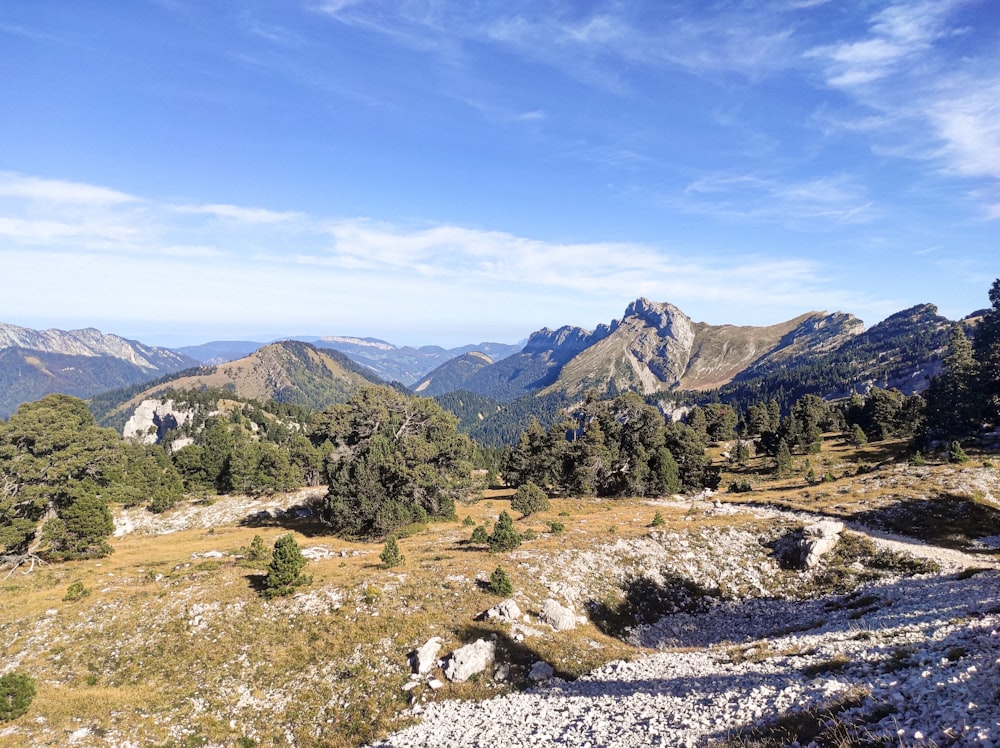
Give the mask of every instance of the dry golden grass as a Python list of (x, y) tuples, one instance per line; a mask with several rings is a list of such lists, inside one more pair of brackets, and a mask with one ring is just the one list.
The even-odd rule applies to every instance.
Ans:
[[(389, 571), (379, 568), (380, 543), (349, 543), (323, 534), (322, 527), (310, 522), (260, 527), (229, 525), (157, 536), (136, 534), (112, 540), (116, 552), (107, 559), (52, 565), (0, 580), (0, 663), (35, 677), (39, 690), (28, 714), (0, 731), (0, 746), (62, 745), (75, 733), (82, 747), (134, 740), (144, 745), (284, 744), (294, 738), (299, 745), (356, 746), (405, 724), (409, 696), (400, 689), (410, 676), (407, 654), (432, 636), (442, 636), (445, 654), (472, 639), (496, 635), (500, 658), (513, 664), (516, 677), (539, 658), (551, 663), (562, 677), (575, 677), (611, 660), (634, 657), (639, 651), (587, 624), (571, 631), (513, 640), (509, 627), (477, 621), (476, 616), (499, 601), (483, 584), (500, 564), (512, 579), (517, 601), (532, 617), (551, 591), (536, 571), (550, 560), (647, 535), (657, 512), (666, 520), (660, 531), (691, 533), (733, 524), (754, 530), (768, 524), (756, 517), (713, 512), (692, 504), (640, 500), (554, 499), (550, 511), (515, 520), (519, 530), (533, 529), (538, 536), (512, 553), (495, 555), (467, 542), (475, 525), (492, 523), (509, 505), (510, 491), (487, 491), (481, 500), (457, 506), (457, 520), (431, 524), (398, 541), (406, 563)], [(748, 472), (723, 463), (722, 501), (760, 503), (854, 517), (876, 506), (952, 492), (962, 470), (944, 465), (926, 466), (918, 478), (895, 466), (868, 472), (899, 447), (891, 445), (855, 451), (830, 438), (821, 454), (808, 457), (816, 474), (833, 473), (833, 482), (810, 485), (803, 480), (805, 457), (796, 457), (798, 474), (777, 481), (762, 473), (760, 457), (751, 462), (755, 491), (728, 495), (723, 487)], [(192, 558), (212, 550), (234, 554), (259, 534), (269, 547), (284, 533), (292, 531), (301, 547), (324, 546), (338, 555), (307, 564), (314, 581), (301, 595), (267, 602), (257, 594), (253, 579), (263, 572), (241, 565), (232, 554), (217, 559)], [(411, 693), (427, 699), (488, 697), (510, 687), (485, 676), (433, 692), (422, 686)], [(592, 592), (612, 605), (622, 592), (611, 578), (594, 580)], [(64, 601), (68, 586), (79, 580), (91, 593), (77, 601)], [(551, 520), (566, 526), (559, 535), (548, 532)]]

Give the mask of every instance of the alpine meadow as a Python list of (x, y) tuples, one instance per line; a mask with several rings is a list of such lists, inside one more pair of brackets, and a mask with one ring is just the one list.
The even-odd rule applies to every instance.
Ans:
[(671, 748), (992, 748), (1000, 744), (1000, 120), (1000, 16), (992, 0), (542, 1), (352, 0), (94, 2), (10, 0), (0, 5), (0, 712), (0, 747), (355, 748)]

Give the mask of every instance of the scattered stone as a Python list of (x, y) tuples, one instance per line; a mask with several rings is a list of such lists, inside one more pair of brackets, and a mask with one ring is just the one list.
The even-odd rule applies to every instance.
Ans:
[(416, 650), (410, 655), (410, 662), (414, 672), (421, 675), (429, 673), (435, 664), (437, 656), (442, 646), (442, 641), (441, 637), (435, 636), (429, 639), (426, 643)]
[(495, 656), (495, 642), (484, 639), (480, 639), (453, 652), (444, 669), (445, 676), (453, 682), (463, 682), (467, 680), (473, 675), (482, 672), (494, 662)]
[(539, 617), (541, 621), (548, 624), (557, 631), (571, 630), (575, 628), (577, 624), (577, 618), (573, 611), (563, 606), (553, 599), (547, 599), (543, 604)]
[(549, 664), (543, 661), (537, 661), (531, 666), (528, 676), (529, 680), (536, 682), (546, 681), (553, 677), (554, 673), (554, 668)]
[(512, 599), (508, 599), (489, 609), (479, 616), (479, 618), (491, 621), (498, 621), (512, 624), (519, 621), (522, 617), (522, 612), (516, 602)]
[(433, 690), (437, 690), (443, 687), (444, 683), (440, 680), (436, 678), (432, 678), (434, 679), (429, 680), (427, 685)]
[(321, 560), (333, 557), (335, 554), (325, 547), (321, 546), (314, 546), (301, 549), (302, 556), (309, 560)]
[(191, 554), (191, 559), (216, 559), (225, 557), (227, 554), (217, 550), (212, 550), (204, 552), (196, 552)]
[(818, 564), (821, 557), (831, 550), (837, 543), (844, 528), (844, 524), (840, 521), (830, 520), (822, 520), (811, 525), (806, 526), (803, 530), (803, 537), (800, 543), (800, 562), (803, 568), (809, 569), (813, 568)]

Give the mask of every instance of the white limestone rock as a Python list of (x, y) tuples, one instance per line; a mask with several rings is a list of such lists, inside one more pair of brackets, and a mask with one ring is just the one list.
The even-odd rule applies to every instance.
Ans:
[(844, 523), (834, 520), (822, 520), (803, 528), (803, 537), (800, 544), (800, 562), (803, 568), (810, 569), (818, 565), (820, 558), (831, 550), (837, 543), (844, 528)]
[(548, 624), (557, 631), (571, 630), (576, 627), (578, 620), (573, 611), (563, 606), (553, 599), (547, 599), (543, 604), (539, 617), (541, 621)]
[(442, 641), (441, 637), (435, 636), (430, 638), (427, 642), (411, 654), (410, 661), (414, 672), (422, 675), (429, 673), (434, 666), (439, 652), (442, 646)]
[(481, 639), (454, 651), (444, 669), (445, 676), (452, 682), (464, 682), (474, 675), (484, 671), (493, 664), (495, 657), (495, 642), (485, 639)]

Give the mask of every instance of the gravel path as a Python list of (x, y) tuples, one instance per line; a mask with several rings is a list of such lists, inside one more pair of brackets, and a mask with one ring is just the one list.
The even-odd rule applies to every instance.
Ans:
[[(689, 619), (678, 631), (651, 628), (642, 634), (651, 640), (667, 632), (657, 643), (703, 646), (703, 650), (666, 652), (630, 662), (614, 662), (572, 683), (554, 680), (542, 686), (480, 703), (451, 701), (429, 704), (420, 724), (397, 733), (377, 745), (398, 748), (424, 746), (699, 746), (722, 740), (738, 730), (763, 725), (787, 712), (828, 705), (863, 690), (869, 694), (862, 704), (847, 710), (842, 717), (864, 722), (866, 732), (909, 746), (1000, 745), (1000, 573), (986, 570), (969, 578), (942, 576), (897, 581), (865, 590), (868, 608), (859, 617), (858, 596), (780, 604), (760, 600), (721, 608)], [(780, 625), (799, 621), (815, 622), (816, 628), (805, 632), (754, 636)], [(753, 644), (718, 644), (752, 638)]]

